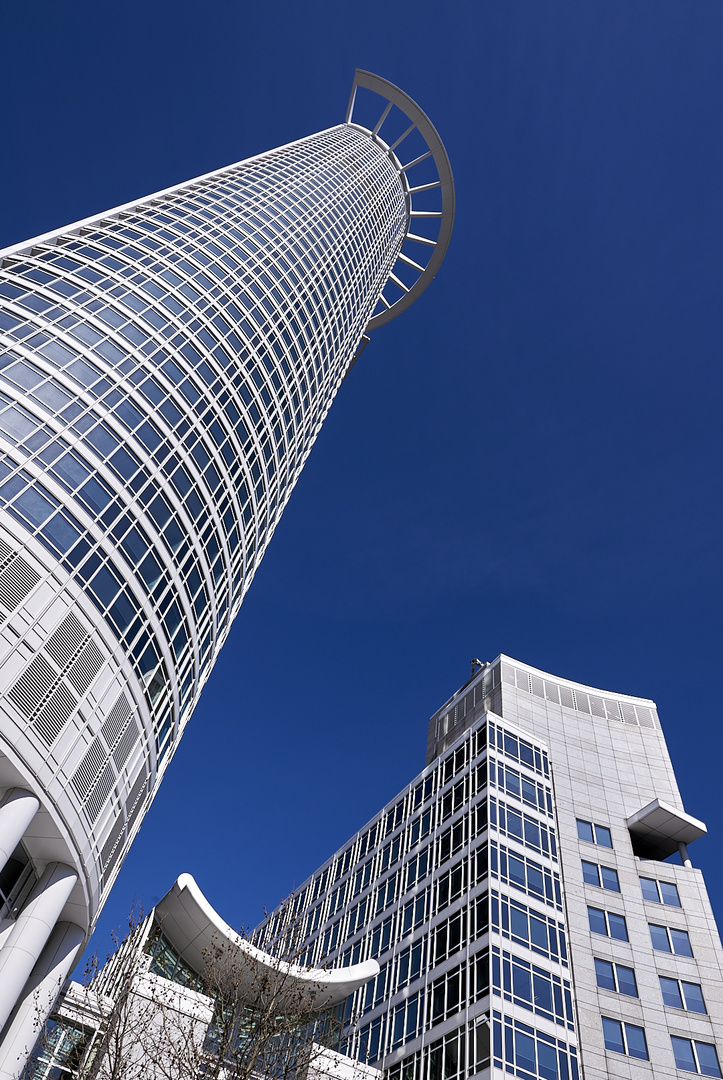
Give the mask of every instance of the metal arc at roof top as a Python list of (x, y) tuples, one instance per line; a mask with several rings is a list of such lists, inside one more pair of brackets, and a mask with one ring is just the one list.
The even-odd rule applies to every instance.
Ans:
[[(443, 260), (450, 242), (455, 212), (455, 195), (453, 175), (445, 148), (435, 128), (427, 116), (411, 98), (391, 82), (369, 72), (356, 69), (345, 123), (367, 133), (376, 143), (384, 148), (399, 171), (407, 201), (409, 218), (405, 240), (419, 245), (419, 249), (432, 249), (426, 264), (411, 258), (401, 250), (389, 278), (402, 294), (391, 302), (382, 293), (380, 310), (372, 316), (366, 330), (372, 330), (390, 321), (411, 305), (428, 286), (436, 274)], [(388, 102), (373, 129), (367, 128), (353, 121), (358, 88), (373, 91)], [(410, 120), (410, 125), (390, 146), (381, 138), (380, 131), (393, 107), (398, 109)], [(416, 129), (428, 147), (427, 151), (404, 164), (397, 151)], [(434, 161), (438, 178), (432, 182), (414, 186), (408, 175), (410, 170), (430, 158)], [(434, 189), (439, 190), (441, 197), (441, 209), (432, 211), (415, 209), (413, 196)], [(413, 233), (414, 221), (424, 218), (439, 220), (439, 233), (435, 239)], [(419, 274), (411, 285), (401, 279), (396, 272), (400, 263)]]

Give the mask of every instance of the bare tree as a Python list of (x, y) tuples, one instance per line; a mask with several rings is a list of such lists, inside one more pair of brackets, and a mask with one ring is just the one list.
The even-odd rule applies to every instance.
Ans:
[[(87, 968), (83, 985), (72, 984), (45, 1030), (25, 1073), (26, 1080), (38, 1080), (61, 1067), (76, 1080), (246, 1080), (261, 1076), (279, 1080), (290, 1080), (328, 1071), (329, 1052), (337, 1048), (343, 1024), (338, 1009), (328, 1007), (329, 994), (321, 980), (299, 978), (299, 948), (302, 933), (289, 908), (281, 933), (272, 945), (273, 954), (263, 952), (242, 932), (233, 940), (218, 936), (204, 951), (201, 972), (192, 971), (164, 937), (162, 924), (133, 912), (127, 931), (103, 967), (94, 959)], [(59, 1053), (59, 1032), (65, 1024), (67, 1060)]]

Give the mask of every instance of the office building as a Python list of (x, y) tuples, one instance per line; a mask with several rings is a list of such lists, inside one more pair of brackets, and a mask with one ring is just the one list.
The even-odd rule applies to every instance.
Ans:
[(26, 1080), (74, 1080), (79, 1077), (157, 1080), (205, 1075), (268, 1077), (303, 1076), (308, 1080), (372, 1080), (378, 1071), (338, 1053), (336, 1046), (341, 1025), (334, 1015), (347, 996), (379, 973), (379, 966), (371, 959), (355, 967), (309, 970), (265, 953), (237, 933), (213, 909), (191, 876), (183, 873), (154, 909), (132, 929), (113, 956), (85, 983), (71, 982), (65, 987), (31, 1054)]
[[(492, 663), (473, 662), (473, 677), (430, 718), (425, 769), (295, 893), (302, 914), (306, 963), (354, 964), (376, 958), (381, 973), (347, 999), (346, 1053), (383, 1069), (390, 1080), (455, 1080), (473, 1076), (530, 1080), (610, 1080), (678, 1077), (688, 1074), (719, 1077), (723, 1042), (723, 952), (702, 875), (691, 863), (688, 845), (707, 830), (684, 809), (654, 702), (568, 682), (501, 655)], [(276, 912), (257, 930), (257, 941), (270, 950), (283, 927), (283, 912)]]
[[(338, 389), (372, 331), (408, 307), (429, 284), (444, 255), (452, 228), (454, 193), (447, 157), (433, 126), (412, 100), (385, 80), (357, 71), (345, 123), (0, 253), (0, 1077), (35, 1016), (29, 988), (62, 983), (97, 916), (152, 799)], [(367, 126), (359, 119), (364, 94), (377, 105)]]

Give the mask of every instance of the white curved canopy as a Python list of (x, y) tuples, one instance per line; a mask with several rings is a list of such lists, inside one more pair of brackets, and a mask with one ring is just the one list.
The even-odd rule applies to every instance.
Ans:
[(378, 974), (379, 966), (374, 959), (349, 967), (332, 969), (306, 968), (280, 960), (258, 948), (235, 932), (211, 906), (190, 874), (182, 874), (156, 907), (156, 919), (164, 935), (185, 961), (202, 976), (214, 956), (222, 955), (225, 963), (232, 963), (242, 994), (246, 986), (249, 1003), (257, 998), (260, 986), (276, 985), (282, 994), (302, 998), (309, 1007), (319, 1010), (340, 1003), (352, 992)]

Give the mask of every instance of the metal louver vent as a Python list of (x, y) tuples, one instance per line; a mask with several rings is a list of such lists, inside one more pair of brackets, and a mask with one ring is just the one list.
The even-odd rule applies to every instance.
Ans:
[(25, 671), (9, 691), (8, 696), (18, 708), (28, 719), (32, 719), (39, 710), (54, 688), (58, 677), (56, 673), (42, 654), (37, 654), (32, 660)]
[(130, 807), (127, 818), (128, 828), (129, 834), (133, 822), (144, 804), (148, 791), (148, 778), (143, 771), (136, 781), (130, 794), (127, 805)]
[(60, 683), (51, 694), (47, 702), (33, 722), (33, 726), (49, 746), (53, 743), (77, 707), (78, 701), (71, 692), (64, 684)]
[(79, 695), (84, 694), (89, 688), (93, 681), (100, 671), (103, 663), (103, 657), (94, 642), (89, 641), (67, 673), (67, 677)]
[(93, 785), (101, 771), (106, 761), (106, 754), (100, 740), (97, 736), (91, 744), (71, 779), (72, 784), (80, 798), (84, 799)]
[(651, 710), (645, 707), (637, 706), (636, 709), (640, 726), (647, 728), (654, 728), (655, 724), (653, 718), (653, 714)]
[(110, 763), (107, 763), (96, 783), (92, 791), (88, 796), (85, 803), (85, 810), (90, 821), (95, 821), (114, 786), (115, 782), (115, 776)]
[(16, 556), (0, 574), (0, 603), (8, 611), (12, 611), (21, 603), (40, 580), (39, 574), (21, 557)]
[(119, 831), (109, 837), (102, 849), (101, 856), (102, 871), (105, 877), (111, 871), (116, 861), (121, 848), (121, 842), (125, 834), (125, 822), (120, 827)]
[(63, 621), (53, 633), (45, 646), (48, 653), (62, 670), (69, 666), (74, 660), (88, 639), (89, 635), (77, 618), (71, 613)]
[(125, 693), (121, 694), (111, 709), (101, 728), (101, 733), (110, 751), (112, 751), (121, 737), (131, 715), (132, 710)]
[(0, 569), (4, 569), (5, 565), (14, 557), (15, 552), (4, 540), (0, 539)]
[(120, 740), (113, 754), (113, 758), (117, 769), (120, 772), (138, 740), (138, 732), (135, 724), (129, 723)]
[(510, 664), (500, 663), (502, 682), (532, 695), (555, 703), (575, 711), (629, 725), (656, 729), (657, 712), (645, 706), (599, 697), (593, 694), (589, 694), (582, 689), (574, 689), (543, 680), (536, 675), (514, 668)]

